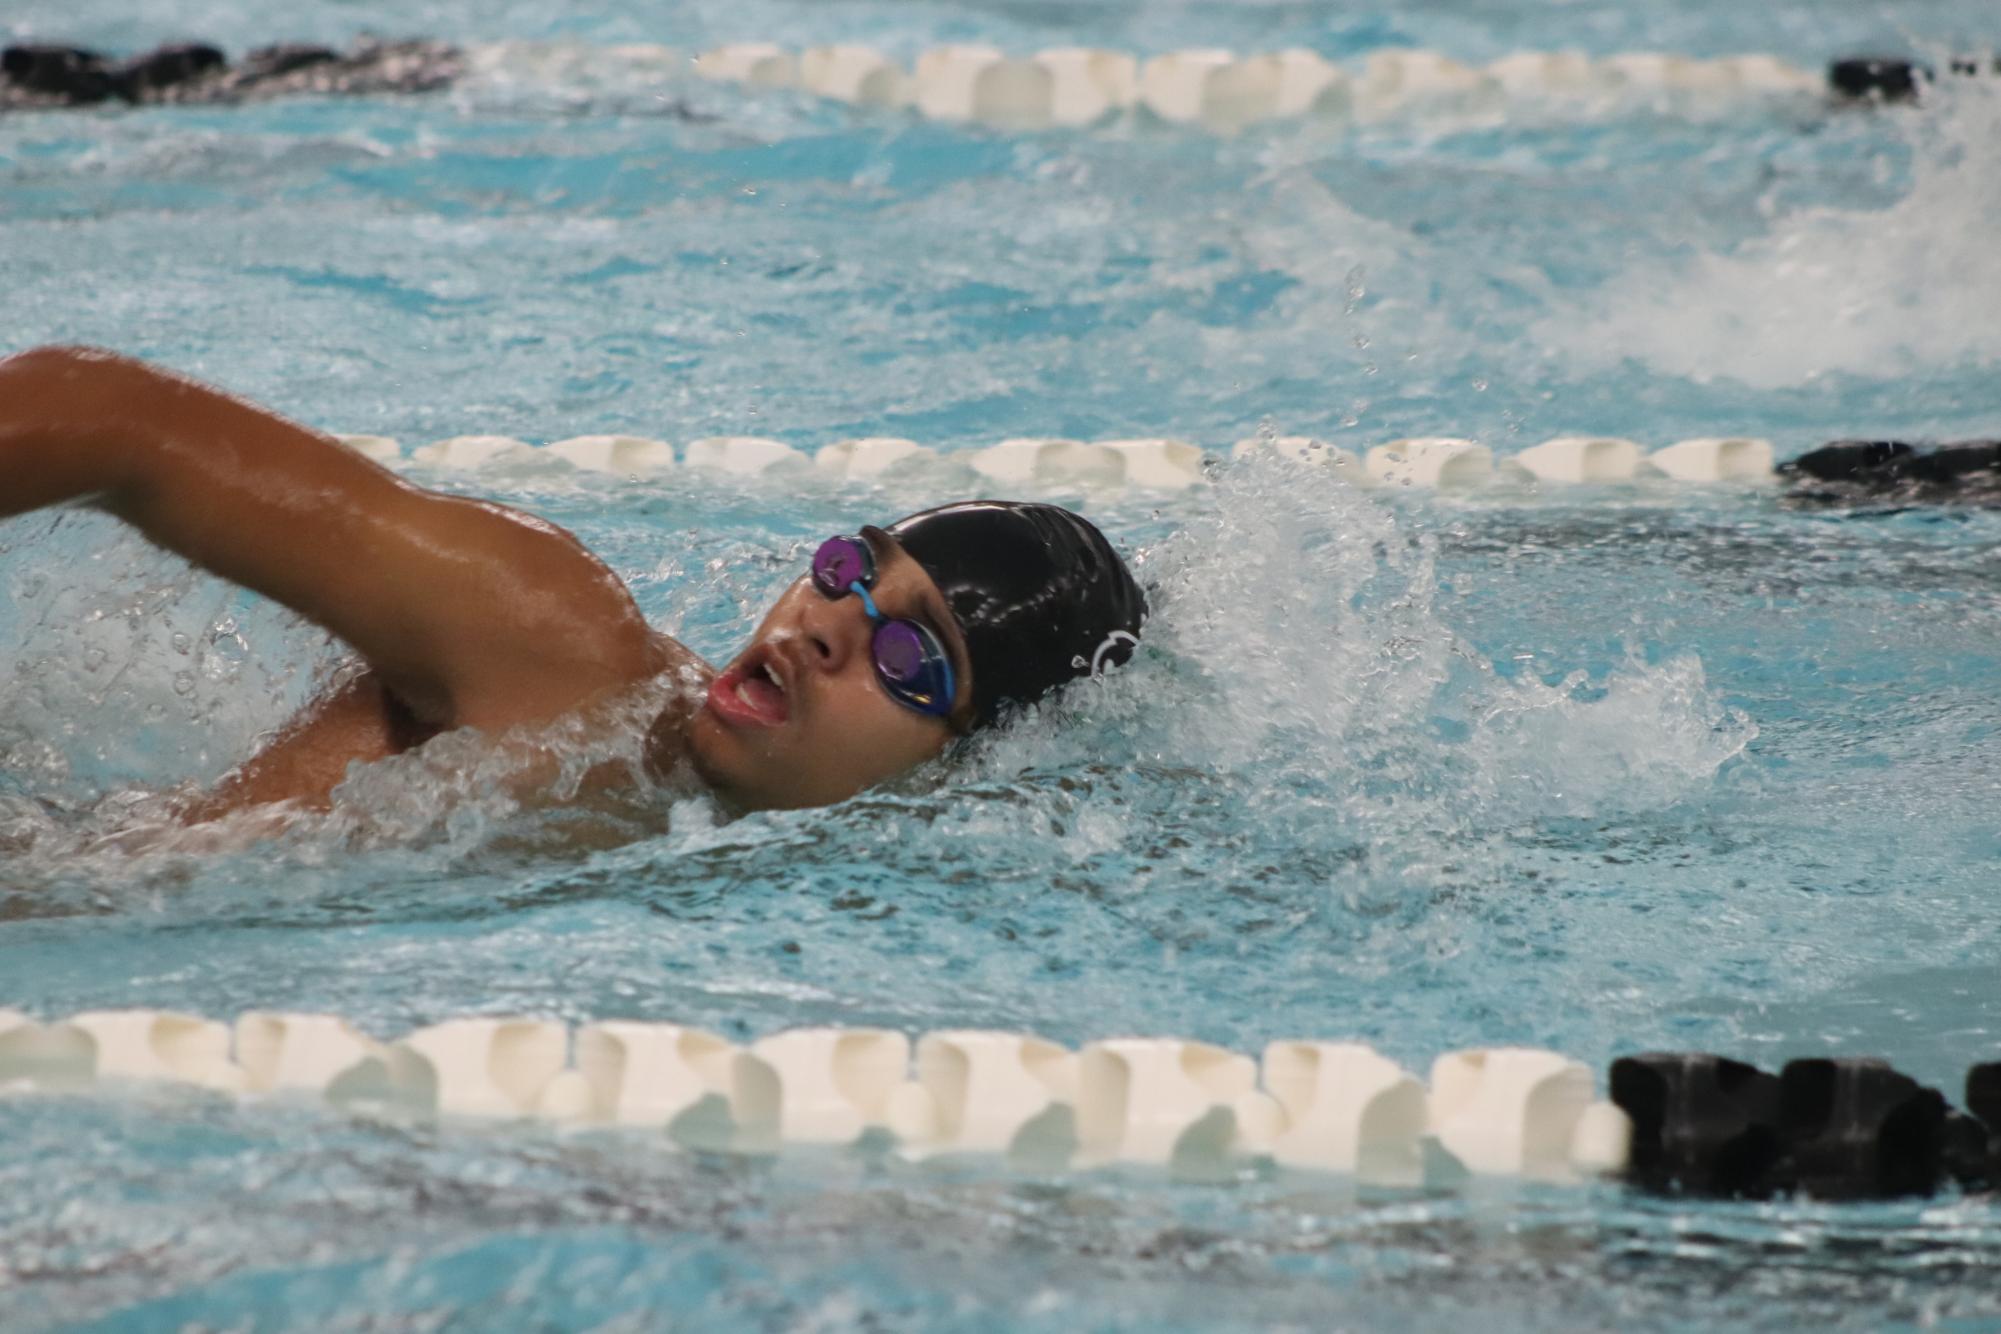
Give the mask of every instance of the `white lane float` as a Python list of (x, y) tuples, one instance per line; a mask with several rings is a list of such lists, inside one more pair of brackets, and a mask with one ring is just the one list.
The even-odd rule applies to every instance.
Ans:
[(1350, 78), (1341, 69), (1309, 49), (1291, 48), (1267, 55), (1251, 57), (1244, 62), (1274, 84), (1273, 115), (1279, 118), (1319, 117), (1344, 118), (1352, 113), (1353, 90)]
[(0, 1010), (0, 1091), (60, 1091), (80, 1088), (91, 1083), (96, 1074), (97, 1046), (88, 1034), (62, 1023), (43, 1025), (17, 1010)]
[(867, 437), (836, 442), (820, 449), (814, 456), (814, 465), (821, 471), (845, 480), (872, 479), (937, 461), (940, 457), (937, 452), (910, 440), (892, 437)]
[(874, 48), (857, 44), (837, 44), (808, 48), (800, 53), (798, 64), (799, 85), (818, 96), (856, 105), (883, 107), (903, 106), (909, 99), (909, 81), (903, 69)]
[(924, 115), (945, 121), (974, 121), (1002, 128), (1037, 130), (1055, 125), (1056, 87), (1053, 71), (1031, 59), (1013, 58), (990, 46), (966, 44), (938, 47), (925, 52), (912, 70), (913, 102)]
[(1823, 74), (1799, 67), (1770, 54), (1753, 53), (1722, 57), (1713, 62), (1724, 68), (1733, 87), (1739, 92), (1798, 100), (1822, 97), (1827, 94), (1827, 80)]
[(1204, 477), (1205, 456), (1199, 448), (1185, 441), (1167, 438), (1142, 438), (1101, 442), (1103, 447), (1122, 457), (1125, 483), (1136, 488), (1158, 490), (1181, 490), (1198, 484)]
[(1492, 452), (1485, 446), (1461, 437), (1423, 437), (1398, 440), (1371, 449), (1365, 457), (1366, 474), (1385, 485), (1451, 489), (1470, 489), (1487, 484), (1494, 475)]
[(733, 1126), (729, 1103), (734, 1092), (741, 1048), (711, 1032), (667, 1023), (607, 1021), (580, 1027), (575, 1037), (575, 1065), (588, 1091), (587, 1111), (577, 1118), (615, 1125), (661, 1129), (678, 1141), (701, 1147), (719, 1147), (728, 1143)]
[(1070, 127), (1089, 126), (1134, 105), (1138, 98), (1139, 63), (1131, 54), (1087, 48), (1070, 47), (1045, 49), (1034, 56), (1034, 62), (1049, 73), (1052, 81), (1051, 119), (1055, 125)]
[(1691, 483), (1748, 482), (1768, 482), (1776, 480), (1773, 445), (1768, 441), (1756, 438), (1737, 437), (1733, 438), (1698, 438), (1681, 441), (1650, 454), (1645, 459), (1648, 468), (1674, 481)]
[(743, 477), (754, 477), (785, 472), (808, 466), (807, 457), (783, 442), (763, 437), (729, 436), (725, 437), (707, 437), (691, 441), (686, 445), (684, 462), (688, 468), (720, 472)]
[(544, 448), (580, 470), (626, 476), (652, 475), (672, 470), (675, 465), (674, 450), (667, 442), (641, 437), (621, 435), (585, 435), (552, 442)]
[(1505, 461), (1505, 468), (1541, 482), (1563, 484), (1611, 483), (1629, 481), (1637, 475), (1642, 465), (1642, 448), (1634, 441), (1609, 437), (1564, 436), (1549, 440), (1520, 452)]
[(1608, 1176), (1623, 1171), (1630, 1162), (1634, 1125), (1627, 1113), (1611, 1102), (1599, 1100), (1588, 1104), (1579, 1115), (1569, 1146), (1569, 1163), (1574, 1172), (1589, 1176)]
[(869, 1128), (886, 1125), (892, 1096), (907, 1080), (910, 1046), (905, 1034), (893, 1030), (812, 1028), (783, 1032), (754, 1042), (735, 1069), (731, 1107), (748, 1148), (773, 1143), (850, 1144)]
[(1157, 116), (1172, 123), (1198, 123), (1227, 134), (1267, 120), (1315, 115), (1341, 117), (1350, 111), (1350, 80), (1340, 69), (1312, 51), (1294, 48), (1242, 58), (1224, 49), (1195, 49), (1164, 53), (1147, 61), (1140, 71), (1139, 93), (1142, 103)]
[(230, 1032), (224, 1025), (195, 1016), (174, 1012), (135, 1009), (85, 1012), (71, 1017), (60, 1027), (71, 1035), (80, 1036), (89, 1047), (91, 1076), (94, 1080), (174, 1083), (232, 1092), (243, 1089), (243, 1073), (230, 1057)]
[(1272, 1158), (1283, 1166), (1345, 1174), (1381, 1184), (1416, 1184), (1423, 1178), (1422, 1140), (1427, 1128), (1426, 1088), (1418, 1079), (1365, 1044), (1279, 1040), (1267, 1046), (1262, 1060), (1263, 1084), (1286, 1112), (1286, 1129), (1272, 1142)]
[(420, 1115), (512, 1119), (541, 1115), (543, 1094), (568, 1065), (569, 1031), (561, 1022), (526, 1018), (475, 1018), (455, 1019), (420, 1029), (368, 1056), (339, 1073), (327, 1085), (327, 1098), (340, 1104)]
[(969, 462), (976, 473), (1000, 484), (1058, 489), (1116, 489), (1125, 483), (1126, 467), (1124, 456), (1103, 446), (1064, 439), (1014, 438), (972, 453)]
[(751, 42), (728, 44), (700, 54), (694, 59), (693, 68), (698, 75), (709, 80), (738, 83), (761, 89), (789, 89), (799, 85), (798, 62), (792, 53), (772, 43)]
[(251, 1093), (287, 1093), (322, 1095), (335, 1080), (364, 1061), (381, 1058), (386, 1046), (355, 1028), (347, 1019), (331, 1015), (252, 1011), (239, 1016), (234, 1026), (234, 1057), (244, 1073), (244, 1090)]
[(1498, 111), (1505, 100), (1502, 85), (1490, 74), (1436, 52), (1419, 49), (1391, 49), (1377, 52), (1368, 57), (1352, 86), (1354, 114), (1358, 120), (1378, 122), (1404, 117), (1480, 116)]
[(1210, 1044), (1173, 1039), (1127, 1038), (1088, 1043), (1078, 1054), (1077, 1125), (1081, 1165), (1121, 1163), (1164, 1167), (1183, 1177), (1207, 1177), (1226, 1171), (1238, 1146), (1238, 1103), (1256, 1109), (1249, 1118), (1268, 1134), (1274, 1129), (1260, 1102), (1267, 1097), (1256, 1089), (1256, 1065), (1247, 1057)]
[(953, 1030), (926, 1034), (917, 1043), (914, 1079), (894, 1091), (887, 1105), (887, 1125), (899, 1137), (902, 1155), (915, 1159), (961, 1154), (998, 1154), (1022, 1170), (1051, 1171), (1065, 1166), (1076, 1149), (1077, 1056), (1062, 1046), (1030, 1035), (985, 1030)]
[(1587, 1066), (1556, 1053), (1538, 1049), (1502, 1047), (1464, 1050), (1439, 1056), (1432, 1066), (1428, 1107), (1428, 1129), (1442, 1147), (1474, 1175), (1564, 1179), (1571, 1174), (1571, 1148), (1582, 1117), (1593, 1101), (1593, 1077)]
[(1582, 52), (1569, 50), (1548, 52), (1518, 51), (1492, 61), (1485, 70), (1500, 87), (1510, 104), (1542, 104), (1565, 105), (1598, 103), (1608, 100), (1615, 92), (1620, 81), (1614, 73)]

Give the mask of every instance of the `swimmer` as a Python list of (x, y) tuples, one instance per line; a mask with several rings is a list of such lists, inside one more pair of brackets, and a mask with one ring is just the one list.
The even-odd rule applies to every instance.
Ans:
[(459, 727), (495, 734), (581, 716), (663, 677), (689, 681), (683, 701), (642, 722), (646, 768), (659, 779), (685, 769), (738, 810), (831, 804), (905, 772), (1065, 682), (1129, 659), (1147, 609), (1140, 588), (1100, 531), (1057, 506), (972, 500), (828, 538), (763, 619), (749, 645), (719, 671), (646, 623), (625, 584), (563, 528), (495, 503), (448, 496), (413, 485), (317, 432), (181, 376), (109, 352), (53, 346), (0, 360), (0, 519), (63, 503), (91, 503), (203, 569), (287, 606), (352, 647), (360, 664), (183, 814), (190, 824), (257, 807), (324, 811), (352, 765), (385, 759)]

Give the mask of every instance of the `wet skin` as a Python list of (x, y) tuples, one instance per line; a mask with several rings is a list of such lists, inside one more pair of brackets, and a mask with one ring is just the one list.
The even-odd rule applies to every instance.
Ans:
[(412, 485), (325, 436), (248, 403), (143, 363), (93, 349), (40, 348), (0, 362), (0, 519), (62, 502), (96, 504), (200, 567), (286, 605), (353, 647), (362, 665), (297, 716), (271, 743), (187, 809), (192, 821), (277, 802), (324, 809), (352, 762), (380, 760), (461, 726), (496, 733), (584, 716), (669, 674), (708, 688), (698, 707), (671, 706), (646, 728), (647, 768), (664, 777), (686, 761), (717, 794), (740, 809), (833, 803), (939, 754), (966, 720), (972, 681), (960, 635), (930, 577), (885, 535), (872, 534), (880, 566), (874, 597), (885, 615), (927, 620), (953, 655), (959, 693), (952, 721), (922, 715), (893, 700), (875, 677), (870, 649), (873, 628), (858, 598), (824, 599), (803, 576), (773, 605), (747, 649), (719, 674), (678, 642), (649, 628), (622, 581), (564, 529), (498, 504), (443, 495)]

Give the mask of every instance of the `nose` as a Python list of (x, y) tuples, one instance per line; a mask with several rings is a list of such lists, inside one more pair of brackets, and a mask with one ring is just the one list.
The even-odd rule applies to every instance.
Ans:
[(800, 621), (800, 631), (806, 642), (809, 665), (829, 674), (837, 673), (858, 653), (864, 652), (873, 628), (860, 599), (851, 594), (838, 599), (814, 598), (807, 604)]

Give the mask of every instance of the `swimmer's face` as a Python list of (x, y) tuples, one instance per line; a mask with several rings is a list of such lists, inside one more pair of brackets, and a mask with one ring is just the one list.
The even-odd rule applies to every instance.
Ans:
[(859, 596), (828, 599), (803, 575), (774, 603), (747, 648), (718, 674), (689, 727), (688, 744), (697, 772), (726, 799), (748, 808), (806, 807), (835, 803), (938, 755), (970, 717), (972, 674), (961, 634), (933, 580), (892, 538), (871, 539), (878, 567), (872, 596), (883, 616), (923, 622), (951, 654), (957, 690), (952, 720), (922, 714), (893, 698), (875, 672), (872, 646), (874, 627)]

